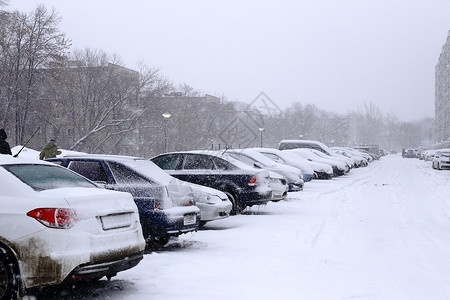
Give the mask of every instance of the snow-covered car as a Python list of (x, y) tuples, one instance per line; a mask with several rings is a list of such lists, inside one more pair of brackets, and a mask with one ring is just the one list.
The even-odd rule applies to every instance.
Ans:
[(414, 158), (418, 157), (416, 155), (415, 149), (402, 149), (402, 157), (405, 158)]
[(283, 200), (287, 197), (287, 194), (289, 190), (289, 187), (285, 178), (281, 175), (277, 173), (269, 171), (269, 186), (272, 191), (272, 197), (271, 201), (276, 202)]
[[(281, 150), (270, 148), (250, 148), (261, 153), (270, 159), (278, 163), (292, 166), (297, 168), (301, 170), (303, 174), (303, 178), (304, 182), (308, 182), (314, 178), (314, 173), (315, 173), (314, 169), (308, 161), (298, 156), (291, 153), (281, 151)], [(332, 174), (332, 171), (330, 167), (330, 174)], [(320, 170), (323, 171), (325, 170)]]
[(367, 166), (369, 162), (367, 158), (366, 158), (358, 151), (354, 149), (346, 147), (331, 147), (331, 149), (335, 151), (335, 152), (352, 159), (356, 167), (363, 167)]
[(440, 170), (446, 169), (450, 169), (450, 149), (439, 149), (434, 155), (432, 162), (432, 168)]
[(313, 162), (317, 162), (327, 164), (332, 167), (333, 171), (333, 175), (334, 177), (343, 175), (347, 172), (348, 168), (345, 163), (331, 159), (332, 158), (324, 158), (319, 156), (313, 152), (313, 149), (307, 149), (297, 148), (299, 149), (294, 149), (282, 150), (288, 152), (293, 153)]
[(131, 193), (138, 208), (144, 237), (150, 243), (154, 242), (164, 245), (169, 241), (170, 237), (197, 230), (200, 224), (201, 217), (199, 208), (195, 204), (195, 200), (192, 187), (169, 175), (147, 159), (133, 157), (106, 155), (81, 154), (47, 160), (61, 165), (80, 174), (89, 179), (102, 185), (107, 189), (123, 191)]
[[(340, 170), (344, 170), (344, 173), (348, 173), (350, 170), (351, 166), (344, 160), (339, 157), (331, 156), (326, 154), (321, 151), (320, 151), (313, 149), (309, 149), (312, 153), (324, 159), (329, 159), (338, 163), (342, 163), (343, 164), (338, 164), (338, 169)], [(342, 165), (344, 169), (341, 168)]]
[(371, 153), (364, 149), (356, 148), (350, 148), (354, 151), (358, 151), (356, 152), (361, 155), (368, 160), (369, 163), (374, 161), (375, 158), (374, 157)]
[(47, 162), (0, 155), (0, 299), (15, 299), (19, 289), (23, 294), (27, 289), (86, 280), (97, 280), (104, 276), (111, 277), (138, 264), (143, 257), (145, 245), (139, 220), (138, 210), (131, 195), (127, 193), (104, 190), (94, 183), (67, 169)]
[(279, 174), (286, 178), (289, 187), (289, 191), (302, 191), (304, 183), (303, 178), (303, 174), (300, 169), (287, 165), (278, 163), (268, 158), (259, 152), (255, 150), (251, 149), (229, 149), (223, 152), (224, 157), (228, 155), (247, 164), (248, 165), (254, 167), (268, 170)]
[[(283, 153), (288, 154), (294, 161), (298, 161), (306, 163), (314, 170), (314, 178), (317, 179), (329, 179), (333, 178), (334, 174), (333, 167), (328, 163), (320, 162), (305, 158), (295, 153), (294, 153), (291, 148), (290, 150), (282, 150), (284, 151), (279, 150), (277, 150)], [(270, 157), (268, 158), (272, 158), (274, 156)], [(265, 154), (268, 155), (268, 153)]]
[(435, 153), (436, 155), (437, 150), (425, 150), (424, 153), (424, 160), (427, 161), (432, 161), (434, 157)]
[(200, 225), (202, 226), (208, 222), (216, 220), (223, 219), (229, 217), (232, 209), (232, 204), (227, 195), (223, 192), (216, 189), (211, 188), (204, 186), (192, 183), (183, 181), (183, 184), (192, 186), (193, 193), (196, 203), (200, 210), (201, 214), (201, 218)]
[(318, 141), (308, 140), (284, 140), (279, 143), (279, 150), (294, 149), (299, 149), (303, 148), (316, 150), (334, 158), (338, 158), (341, 161), (345, 162), (350, 168), (354, 167), (354, 160), (344, 156), (339, 153), (337, 153), (330, 148), (325, 144)]
[(233, 205), (232, 214), (238, 214), (247, 207), (266, 204), (271, 201), (273, 192), (270, 188), (269, 183), (269, 172), (266, 170), (257, 170), (231, 157), (222, 155), (221, 152), (211, 151), (200, 151), (170, 152), (151, 158), (154, 163), (171, 175), (181, 180), (210, 187), (224, 192), (228, 197)]

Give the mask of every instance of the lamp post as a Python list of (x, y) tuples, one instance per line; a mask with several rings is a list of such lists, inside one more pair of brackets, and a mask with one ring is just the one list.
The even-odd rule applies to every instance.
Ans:
[(301, 134), (299, 136), (301, 140), (303, 137), (303, 135)]
[(260, 146), (262, 149), (263, 145), (263, 134), (264, 128), (259, 128), (260, 134)]
[(169, 113), (163, 113), (162, 116), (164, 117), (165, 121), (165, 150), (167, 154), (168, 151), (168, 137), (167, 126), (168, 120), (171, 116), (171, 114)]

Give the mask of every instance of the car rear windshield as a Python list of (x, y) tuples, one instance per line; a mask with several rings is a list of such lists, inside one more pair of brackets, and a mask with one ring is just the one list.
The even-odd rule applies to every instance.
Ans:
[(48, 165), (32, 164), (19, 164), (17, 165), (3, 165), (4, 168), (23, 182), (31, 187), (35, 190), (39, 191), (51, 189), (70, 187), (97, 187), (97, 186), (84, 178), (62, 167)]

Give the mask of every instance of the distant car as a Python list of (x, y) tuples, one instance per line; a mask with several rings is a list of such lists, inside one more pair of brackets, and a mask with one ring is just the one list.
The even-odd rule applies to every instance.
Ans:
[(309, 163), (309, 162), (295, 155), (289, 154), (291, 153), (281, 151), (281, 150), (270, 148), (251, 148), (251, 149), (259, 152), (275, 162), (295, 167), (301, 170), (303, 174), (303, 178), (304, 182), (311, 181), (314, 177), (314, 170)]
[(424, 160), (427, 161), (432, 161), (436, 152), (438, 151), (436, 150), (425, 150), (424, 153)]
[(346, 147), (331, 147), (331, 149), (341, 154), (350, 158), (354, 161), (354, 165), (357, 167), (363, 167), (368, 165), (368, 159), (363, 156), (362, 153), (354, 149)]
[(432, 161), (432, 167), (435, 169), (441, 170), (446, 169), (450, 169), (450, 149), (439, 149), (434, 155), (434, 157)]
[(184, 184), (177, 179), (170, 176), (150, 161), (141, 158), (109, 155), (96, 155), (87, 154), (81, 155), (65, 156), (61, 158), (48, 159), (48, 161), (59, 164), (84, 176), (89, 179), (102, 185), (107, 189), (123, 191), (131, 193), (138, 208), (144, 236), (148, 243), (156, 242), (163, 245), (167, 243), (170, 237), (197, 230), (201, 221), (199, 208), (196, 206), (192, 188), (188, 184)]
[(255, 150), (251, 149), (229, 149), (223, 153), (224, 157), (228, 155), (249, 165), (250, 166), (271, 171), (277, 173), (281, 175), (287, 180), (290, 192), (297, 191), (302, 191), (304, 183), (303, 178), (303, 174), (300, 169), (287, 165), (278, 163), (272, 160), (265, 156), (261, 153)]
[(283, 150), (286, 151), (291, 152), (304, 158), (315, 162), (323, 163), (327, 164), (332, 167), (333, 171), (333, 175), (334, 177), (341, 176), (348, 172), (348, 168), (346, 164), (342, 162), (334, 160), (330, 158), (324, 158), (319, 156), (315, 153), (312, 151), (316, 151), (318, 150), (308, 149), (304, 149), (298, 148), (300, 149)]
[(323, 163), (310, 160), (312, 159), (307, 159), (297, 154), (293, 153), (294, 149), (282, 151), (281, 150), (264, 148), (261, 153), (262, 153), (273, 160), (281, 162), (282, 161), (287, 164), (294, 165), (294, 166), (299, 163), (306, 164), (313, 169), (315, 179), (331, 179), (333, 176), (333, 170), (332, 166), (328, 163)]
[(402, 157), (405, 158), (417, 158), (416, 153), (414, 149), (404, 149), (402, 152)]
[(46, 162), (0, 155), (0, 299), (17, 299), (16, 293), (20, 290), (72, 282), (97, 280), (104, 276), (111, 277), (120, 272), (136, 266), (143, 257), (145, 245), (139, 220), (138, 210), (130, 194), (105, 190), (81, 176), (65, 168)]
[(235, 159), (221, 155), (221, 152), (209, 151), (187, 151), (183, 152), (175, 152), (162, 154), (151, 159), (156, 164), (171, 175), (184, 181), (190, 182), (210, 187), (225, 192), (233, 205), (232, 214), (240, 213), (244, 209), (249, 206), (265, 204), (272, 200), (273, 193), (269, 185), (269, 172), (266, 170), (257, 170)]
[(353, 148), (366, 153), (367, 153), (375, 160), (376, 160), (380, 159), (381, 155), (380, 152), (379, 145), (358, 145), (360, 146), (356, 146)]
[(337, 158), (341, 161), (345, 162), (350, 168), (353, 168), (355, 163), (353, 159), (348, 158), (333, 150), (323, 143), (318, 141), (308, 140), (284, 140), (279, 143), (279, 150), (294, 149), (299, 149), (303, 148), (316, 150), (321, 152), (327, 155), (332, 157)]

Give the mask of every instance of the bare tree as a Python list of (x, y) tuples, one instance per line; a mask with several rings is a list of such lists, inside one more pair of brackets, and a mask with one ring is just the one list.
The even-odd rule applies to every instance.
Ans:
[(63, 140), (63, 145), (68, 148), (74, 150), (91, 152), (116, 153), (129, 150), (136, 141), (133, 132), (136, 128), (137, 121), (142, 113), (138, 106), (139, 80), (139, 72), (123, 67), (119, 56), (111, 55), (99, 50), (86, 49), (74, 51), (68, 64), (60, 68), (51, 68), (47, 70), (45, 87), (42, 91), (42, 95), (51, 105), (55, 115), (45, 116), (48, 124), (51, 119), (50, 134), (57, 136)]
[(17, 11), (3, 16), (0, 38), (0, 54), (1, 84), (0, 88), (1, 106), (0, 111), (3, 125), (13, 132), (16, 144), (23, 143), (25, 132), (29, 125), (34, 125), (38, 114), (37, 109), (46, 103), (37, 103), (36, 94), (36, 84), (38, 75), (41, 69), (47, 67), (52, 63), (64, 60), (69, 44), (64, 35), (57, 30), (61, 18), (53, 11), (49, 12), (42, 6), (38, 6), (31, 14), (24, 14)]
[(184, 83), (177, 85), (177, 89), (181, 94), (182, 96), (187, 97), (197, 97), (201, 96), (201, 92), (200, 91), (185, 83)]

